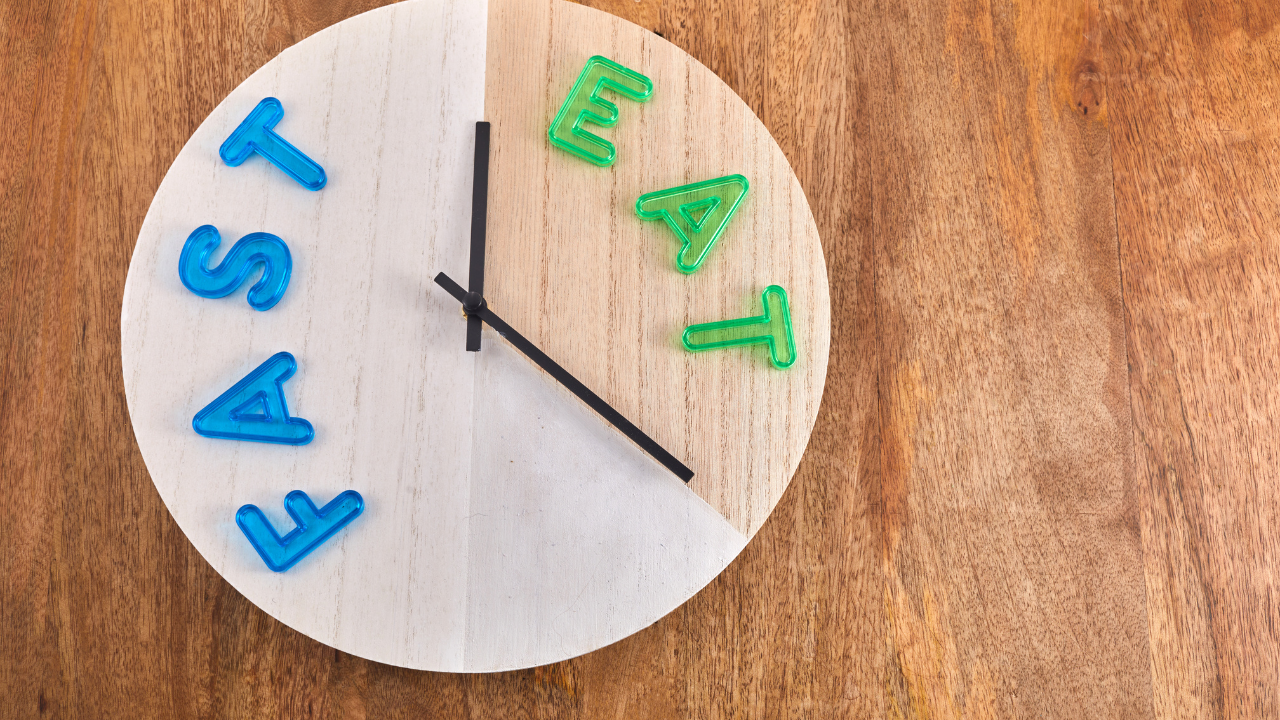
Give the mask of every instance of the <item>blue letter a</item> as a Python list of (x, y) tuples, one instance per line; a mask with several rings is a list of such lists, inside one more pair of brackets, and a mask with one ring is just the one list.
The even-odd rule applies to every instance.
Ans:
[(280, 352), (273, 356), (198, 413), (192, 423), (194, 430), (201, 436), (293, 445), (308, 444), (314, 437), (313, 427), (305, 419), (289, 417), (282, 382), (293, 376), (297, 367), (294, 357), (289, 352)]

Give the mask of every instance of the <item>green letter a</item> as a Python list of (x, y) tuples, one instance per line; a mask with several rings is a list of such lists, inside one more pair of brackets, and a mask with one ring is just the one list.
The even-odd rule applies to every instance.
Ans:
[(698, 269), (745, 197), (749, 186), (747, 179), (741, 175), (732, 175), (711, 180), (641, 195), (636, 204), (637, 215), (647, 220), (663, 219), (681, 241), (681, 247), (676, 256), (676, 265), (681, 272), (688, 274)]

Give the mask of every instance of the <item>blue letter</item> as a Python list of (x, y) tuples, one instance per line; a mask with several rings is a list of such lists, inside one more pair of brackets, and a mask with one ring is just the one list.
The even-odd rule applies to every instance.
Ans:
[(327, 181), (325, 172), (321, 166), (275, 133), (273, 129), (283, 116), (282, 104), (275, 98), (269, 97), (262, 100), (220, 147), (220, 157), (230, 166), (239, 166), (251, 155), (256, 152), (308, 189), (314, 191), (323, 188)]
[(294, 357), (289, 352), (280, 352), (273, 356), (194, 416), (192, 426), (197, 433), (206, 437), (245, 440), (292, 445), (308, 444), (314, 437), (313, 427), (305, 419), (289, 417), (282, 382), (293, 376), (297, 367)]
[(363, 500), (360, 494), (351, 489), (338, 495), (319, 511), (304, 491), (294, 490), (286, 496), (284, 503), (287, 512), (295, 522), (297, 527), (281, 538), (259, 508), (251, 504), (243, 505), (236, 514), (236, 522), (272, 572), (284, 572), (353, 520), (363, 511)]
[(274, 306), (282, 297), (287, 287), (291, 272), (291, 256), (287, 246), (279, 237), (268, 233), (253, 233), (245, 236), (236, 243), (216, 268), (208, 269), (208, 259), (220, 243), (220, 235), (214, 226), (206, 225), (198, 228), (187, 238), (179, 259), (179, 275), (184, 286), (199, 296), (207, 298), (222, 298), (234, 292), (260, 263), (264, 266), (262, 277), (248, 292), (248, 302), (255, 310), (264, 311)]

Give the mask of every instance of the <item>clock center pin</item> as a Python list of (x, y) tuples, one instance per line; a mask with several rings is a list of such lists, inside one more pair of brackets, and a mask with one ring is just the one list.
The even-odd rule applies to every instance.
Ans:
[(469, 314), (481, 312), (487, 308), (487, 303), (480, 293), (472, 291), (465, 294), (462, 302), (464, 311)]

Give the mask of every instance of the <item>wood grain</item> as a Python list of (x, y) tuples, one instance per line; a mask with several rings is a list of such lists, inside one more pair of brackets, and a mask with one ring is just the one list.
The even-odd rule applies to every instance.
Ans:
[[(769, 133), (719, 79), (651, 32), (598, 11), (553, 0), (496, 3), (420, 0), (362, 14), (291, 47), (241, 84), (203, 121), (172, 165), (151, 203), (131, 260), (121, 314), (123, 373), (132, 429), (156, 488), (189, 540), (222, 577), (266, 612), (314, 640), (363, 658), (419, 670), (485, 672), (543, 665), (591, 652), (651, 625), (699, 591), (737, 556), (786, 488), (806, 446), (823, 392), (829, 330), (826, 266), (802, 190)], [(496, 309), (608, 400), (694, 464), (705, 500), (609, 427), (495, 334), (483, 354), (463, 352), (458, 303), (430, 282), (438, 271), (465, 277), (473, 134), (485, 111), (486, 84), (495, 103), (488, 296)], [(593, 45), (651, 74), (664, 91), (618, 140), (637, 150), (623, 169), (604, 174), (547, 151), (552, 89), (515, 71), (484, 72), (489, 10), (521, 29), (490, 32), (500, 68), (560, 66), (567, 85)], [(632, 216), (635, 198), (649, 188), (688, 182), (687, 172), (725, 173), (725, 163), (751, 174), (757, 188), (732, 227), (736, 238), (693, 283), (672, 268), (671, 240)], [(245, 307), (238, 295), (216, 300), (194, 296), (173, 271), (190, 229), (215, 223), (227, 241), (263, 229), (284, 238), (293, 257), (293, 281), (281, 302), (266, 313)], [(284, 386), (290, 411), (314, 424), (316, 440), (303, 446), (211, 441), (192, 432), (190, 417), (268, 356), (296, 352), (299, 370)], [(799, 361), (785, 374), (748, 352), (694, 357), (678, 346), (679, 329), (697, 312), (750, 313), (759, 289), (772, 281), (788, 284)], [(348, 489), (364, 496), (362, 518), (284, 576), (268, 571), (232, 519), (249, 502), (280, 529), (291, 527), (280, 498), (301, 488), (320, 504)], [(263, 96), (278, 98), (286, 112), (276, 130), (323, 163), (331, 180), (320, 193), (302, 188), (264, 160), (228, 168), (216, 150)], [(670, 122), (700, 129), (671, 143)]]
[(1136, 717), (1151, 713), (1135, 501), (1129, 487), (1132, 466), (1122, 310), (1110, 181), (1105, 101), (1090, 85), (1097, 61), (1096, 6), (1089, 2), (1062, 2), (1001, 11), (984, 3), (918, 6), (906, 14), (872, 11), (882, 74), (870, 96), (873, 151), (873, 233), (877, 256), (876, 307), (880, 437), (879, 466), (867, 475), (882, 509), (880, 544), (892, 661), (886, 680), (890, 707), (939, 715), (963, 713), (1035, 717)]
[[(748, 538), (757, 532), (788, 485), (808, 443), (826, 379), (830, 325), (827, 268), (804, 193), (769, 132), (721, 80), (676, 47), (639, 27), (580, 5), (523, 0), (490, 0), (485, 115), (494, 125), (486, 296), (495, 309), (571, 372), (695, 471), (690, 487)], [(597, 168), (549, 144), (547, 130), (587, 59), (598, 53), (648, 77), (656, 90), (644, 104), (619, 101), (621, 119), (613, 129), (595, 131), (619, 148), (610, 168)], [(751, 183), (746, 199), (701, 268), (688, 276), (675, 270), (676, 238), (663, 223), (641, 222), (634, 209), (642, 194), (740, 173)], [(786, 287), (799, 359), (785, 372), (771, 367), (763, 347), (692, 355), (679, 348), (679, 335), (687, 325), (761, 314), (761, 291), (772, 283)]]
[[(465, 1), (402, 4), (361, 15), (296, 44), (254, 73), (209, 114), (174, 161), (151, 202), (131, 259), (121, 310), (123, 376), (132, 430), (156, 489), (189, 540), (221, 576), (273, 617), (317, 640), (360, 656), (415, 668), (462, 671), (468, 599), (483, 595), (468, 588), (475, 358), (457, 350), (458, 305), (429, 291), (436, 272), (465, 273), (475, 120), (483, 115), (486, 7)], [(270, 312), (255, 312), (239, 296), (212, 302), (190, 294), (174, 271), (187, 234), (208, 223), (220, 231), (224, 250), (249, 232), (271, 232), (289, 245), (293, 271), (286, 294)], [(289, 412), (314, 424), (316, 441), (296, 448), (262, 443), (210, 442), (191, 431), (189, 418), (273, 354), (294, 353), (299, 371), (283, 386)], [(365, 500), (361, 522), (332, 539), (327, 551), (283, 577), (267, 570), (233, 521), (237, 508), (253, 503), (282, 531), (290, 527), (281, 499), (296, 487), (321, 504), (349, 489)], [(223, 163), (217, 149), (263, 97), (279, 98), (285, 113), (276, 130), (325, 167), (331, 181), (319, 193), (305, 189), (267, 162)]]
[(1108, 57), (1120, 250), (1123, 263), (1135, 432), (1136, 486), (1140, 501), (1155, 710), (1162, 717), (1274, 717), (1280, 714), (1280, 638), (1277, 634), (1277, 568), (1280, 561), (1280, 373), (1276, 299), (1280, 296), (1277, 185), (1280, 175), (1275, 108), (1280, 56), (1280, 8), (1268, 2), (1184, 3), (1124, 1), (1115, 3)]
[(0, 485), (17, 500), (0, 507), (0, 715), (8, 717), (986, 717), (1051, 716), (1268, 717), (1277, 693), (1274, 586), (1274, 269), (1272, 253), (1274, 14), (1265, 2), (1064, 2), (593, 1), (660, 33), (727, 81), (773, 133), (810, 199), (832, 277), (832, 370), (813, 440), (788, 493), (737, 562), (691, 602), (643, 633), (580, 659), (523, 672), (473, 676), (408, 672), (362, 661), (312, 642), (259, 612), (213, 573), (167, 516), (127, 429), (116, 322), (129, 254), (151, 196), (177, 151), (218, 100), (281, 49), (367, 5), (220, 1), (201, 4), (60, 2), (0, 5), (5, 90), (0, 93), (0, 340)]

